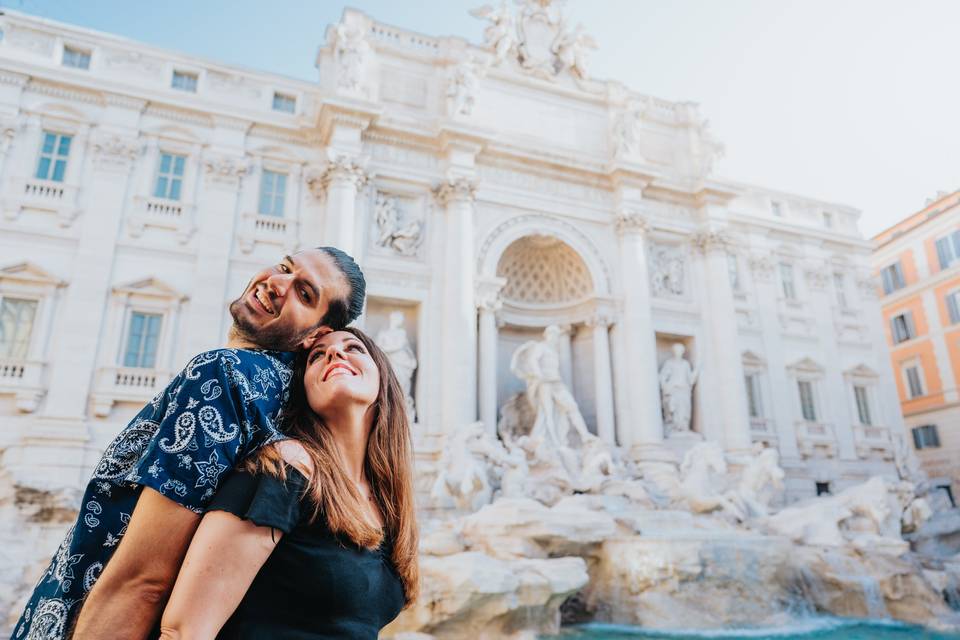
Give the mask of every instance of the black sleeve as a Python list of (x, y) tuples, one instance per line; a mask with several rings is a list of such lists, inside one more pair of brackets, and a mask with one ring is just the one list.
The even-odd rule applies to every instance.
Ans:
[(207, 511), (225, 511), (251, 522), (258, 526), (268, 526), (289, 534), (299, 521), (301, 512), (300, 502), (304, 492), (306, 480), (296, 469), (287, 465), (285, 482), (276, 476), (260, 473), (255, 474), (241, 470), (230, 475), (220, 488), (209, 505)]

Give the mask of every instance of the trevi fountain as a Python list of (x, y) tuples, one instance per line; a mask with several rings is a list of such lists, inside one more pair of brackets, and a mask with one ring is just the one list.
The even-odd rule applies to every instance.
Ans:
[[(422, 538), (423, 596), (384, 631), (397, 640), (563, 637), (608, 638), (669, 633), (877, 638), (960, 631), (960, 519), (941, 489), (925, 477), (906, 438), (877, 304), (877, 283), (854, 208), (722, 178), (723, 147), (696, 104), (659, 99), (590, 73), (589, 53), (603, 43), (567, 20), (561, 0), (518, 0), (476, 8), (482, 41), (404, 31), (350, 8), (325, 33), (313, 82), (239, 68), (8, 10), (0, 18), (0, 296), (19, 305), (18, 343), (0, 354), (0, 606), (8, 627), (78, 509), (79, 490), (106, 444), (193, 354), (221, 343), (227, 327), (226, 304), (257, 268), (301, 247), (332, 243), (357, 256), (368, 278), (368, 302), (360, 324), (384, 347), (400, 377), (413, 427)], [(37, 180), (34, 164), (46, 130), (73, 139), (61, 183)], [(132, 317), (151, 318), (150, 358), (126, 359)], [(160, 198), (154, 185), (165, 162), (183, 190)], [(61, 59), (69, 46), (91, 52), (89, 69), (66, 68)]]

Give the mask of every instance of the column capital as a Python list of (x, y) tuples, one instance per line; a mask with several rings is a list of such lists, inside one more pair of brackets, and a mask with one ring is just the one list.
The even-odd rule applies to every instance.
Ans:
[(358, 190), (366, 184), (369, 178), (362, 160), (343, 154), (330, 154), (327, 164), (322, 169), (315, 169), (307, 173), (307, 183), (313, 193), (319, 197), (325, 193), (332, 184), (351, 184)]
[(465, 202), (472, 202), (476, 200), (477, 181), (466, 177), (458, 177), (456, 178), (448, 178), (433, 189), (434, 196), (442, 205), (446, 205), (452, 202), (458, 201)]
[(649, 232), (652, 226), (647, 218), (642, 212), (632, 209), (620, 209), (616, 214), (615, 222), (617, 233), (621, 235), (632, 234), (645, 234)]
[(698, 251), (705, 253), (717, 250), (729, 250), (734, 244), (733, 240), (729, 233), (724, 230), (702, 230), (694, 234), (690, 238), (691, 243)]
[(487, 279), (478, 281), (476, 285), (476, 302), (478, 310), (496, 313), (502, 309), (503, 303), (501, 295), (502, 288), (506, 283), (506, 278), (499, 278)]
[(208, 177), (212, 182), (227, 184), (233, 183), (241, 178), (249, 172), (249, 164), (246, 159), (238, 156), (218, 155), (205, 155), (202, 163), (204, 170)]
[(585, 325), (592, 329), (603, 328), (607, 328), (614, 323), (613, 314), (609, 311), (596, 311), (585, 321)]

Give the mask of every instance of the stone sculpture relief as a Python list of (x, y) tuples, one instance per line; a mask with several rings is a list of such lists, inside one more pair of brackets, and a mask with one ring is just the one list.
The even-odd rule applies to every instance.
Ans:
[(375, 242), (377, 246), (386, 248), (404, 256), (416, 256), (423, 240), (423, 221), (419, 219), (407, 219), (407, 213), (400, 207), (400, 198), (377, 192), (374, 208), (374, 219), (376, 227), (376, 237)]
[(682, 250), (675, 246), (654, 244), (651, 248), (650, 255), (650, 267), (651, 289), (654, 296), (661, 297), (679, 297), (684, 295), (685, 289), (685, 262)]
[(484, 47), (493, 53), (492, 65), (497, 66), (515, 49), (516, 41), (516, 32), (513, 14), (504, 0), (497, 9), (490, 5), (485, 5), (470, 11), (470, 15), (479, 19), (486, 20), (488, 24), (484, 31)]
[(338, 88), (351, 93), (362, 94), (365, 77), (371, 49), (370, 44), (366, 41), (364, 32), (359, 25), (343, 23), (339, 23), (336, 27), (336, 36), (335, 57), (338, 65), (337, 84)]
[(415, 421), (415, 404), (412, 395), (412, 382), (418, 363), (416, 356), (410, 344), (405, 325), (405, 314), (401, 311), (392, 311), (389, 316), (389, 325), (377, 334), (376, 343), (386, 354), (397, 377), (404, 395), (404, 399), (408, 417), (411, 423)]
[(613, 127), (613, 136), (615, 147), (616, 156), (640, 156), (640, 138), (642, 130), (644, 114), (646, 105), (636, 101), (624, 108), (616, 118)]
[(681, 343), (675, 343), (672, 347), (673, 356), (663, 363), (659, 373), (659, 377), (664, 415), (664, 424), (668, 434), (691, 432), (692, 405), (692, 390), (698, 378), (700, 369), (691, 367), (690, 363), (684, 358), (685, 346)]
[(448, 113), (454, 116), (469, 116), (472, 112), (474, 106), (478, 75), (482, 73), (476, 60), (470, 59), (457, 64), (452, 68), (450, 77), (448, 82), (446, 94), (448, 106)]

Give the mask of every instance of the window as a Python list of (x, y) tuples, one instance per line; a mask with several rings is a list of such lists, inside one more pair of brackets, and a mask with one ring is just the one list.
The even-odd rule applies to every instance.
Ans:
[(275, 92), (273, 96), (273, 104), (272, 106), (273, 110), (289, 113), (295, 113), (296, 109), (296, 99), (295, 97)]
[(945, 300), (949, 315), (950, 323), (953, 324), (960, 322), (960, 291), (949, 292), (945, 297)]
[(740, 291), (740, 285), (739, 270), (737, 256), (733, 254), (727, 254), (728, 272), (731, 288), (735, 291)]
[(941, 269), (946, 269), (960, 258), (960, 230), (958, 230), (936, 240), (935, 244), (939, 263)]
[(883, 283), (883, 287), (885, 294), (889, 294), (906, 286), (900, 262), (898, 261), (882, 269), (881, 274)]
[(65, 46), (63, 50), (62, 63), (63, 66), (81, 69), (85, 70), (89, 69), (91, 58), (91, 52), (68, 46)]
[(771, 211), (774, 216), (781, 217), (783, 216), (783, 212), (782, 205), (779, 201), (771, 201)]
[(823, 223), (826, 228), (833, 228), (833, 217), (832, 213), (828, 212), (823, 212), (822, 215)]
[(909, 398), (911, 399), (919, 397), (925, 394), (923, 383), (921, 376), (919, 367), (916, 365), (909, 365), (904, 368), (903, 371), (907, 383)]
[(831, 495), (831, 490), (829, 482), (821, 482), (817, 481), (819, 482), (815, 482), (816, 490), (816, 494), (818, 497), (824, 495)]
[(198, 74), (174, 70), (171, 85), (172, 88), (184, 91), (196, 93), (197, 87), (198, 78)]
[(171, 200), (180, 200), (186, 157), (167, 153), (161, 153), (160, 161), (157, 174), (154, 196)]
[(4, 297), (0, 302), (0, 358), (5, 358), (19, 360), (25, 360), (28, 354), (30, 338), (37, 309), (37, 301), (33, 300)]
[(748, 405), (749, 417), (754, 418), (763, 418), (763, 411), (760, 388), (759, 373), (745, 374), (745, 380)]
[(287, 175), (282, 173), (267, 170), (263, 170), (262, 174), (260, 194), (258, 209), (259, 214), (282, 217), (284, 213), (284, 202), (285, 196)]
[(152, 368), (155, 366), (157, 346), (162, 318), (161, 314), (151, 314), (139, 312), (133, 312), (130, 317), (126, 347), (123, 358), (123, 366), (130, 367)]
[(950, 485), (939, 485), (935, 488), (942, 491), (946, 494), (952, 508), (957, 506), (955, 498), (952, 489)]
[(941, 446), (937, 427), (936, 425), (923, 425), (912, 429), (914, 444), (916, 449), (931, 448), (937, 448)]
[(835, 272), (833, 275), (834, 284), (837, 302), (841, 308), (848, 308), (848, 302), (846, 292), (846, 281), (843, 273)]
[(788, 300), (796, 300), (796, 292), (794, 280), (794, 270), (792, 265), (784, 263), (780, 263), (780, 268), (782, 289), (784, 297)]
[(803, 419), (809, 422), (817, 422), (816, 408), (814, 400), (813, 383), (807, 380), (800, 380), (798, 383), (799, 394)]
[(39, 160), (35, 177), (42, 180), (49, 180), (57, 182), (63, 182), (65, 174), (72, 136), (44, 131)]
[(862, 385), (854, 385), (853, 389), (856, 402), (859, 421), (861, 425), (872, 425), (868, 392), (867, 388)]
[(891, 325), (894, 344), (898, 344), (916, 337), (916, 331), (912, 316), (912, 312), (905, 312), (891, 318)]

